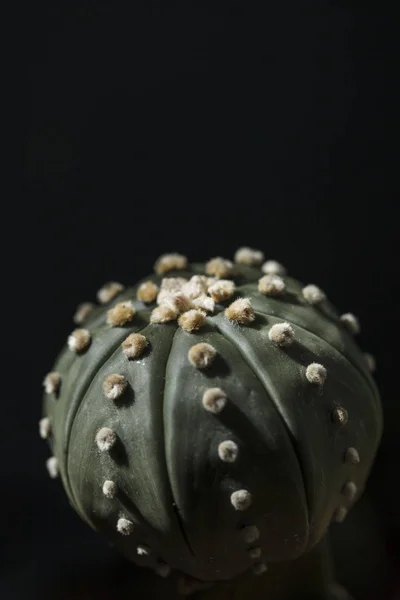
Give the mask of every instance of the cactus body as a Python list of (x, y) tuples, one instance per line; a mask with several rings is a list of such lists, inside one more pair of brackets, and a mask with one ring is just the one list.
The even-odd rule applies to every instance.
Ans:
[(272, 260), (260, 266), (260, 255), (243, 248), (236, 256), (237, 263), (217, 258), (205, 264), (190, 264), (179, 255), (164, 256), (156, 264), (156, 273), (129, 289), (114, 283), (100, 296), (103, 305), (86, 312), (79, 331), (62, 351), (52, 370), (53, 386), (46, 386), (41, 433), (45, 430), (70, 502), (85, 521), (101, 533), (132, 561), (166, 575), (174, 568), (202, 581), (228, 580), (252, 568), (257, 575), (267, 571), (269, 563), (295, 559), (310, 550), (322, 539), (332, 520), (341, 521), (364, 488), (382, 433), (382, 416), (378, 392), (368, 369), (368, 364), (345, 322), (317, 286), (305, 286), (285, 274), (282, 266)]

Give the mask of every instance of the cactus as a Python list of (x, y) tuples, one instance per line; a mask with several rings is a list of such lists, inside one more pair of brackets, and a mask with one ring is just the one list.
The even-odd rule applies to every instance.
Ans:
[(265, 261), (262, 252), (241, 247), (232, 261), (217, 256), (204, 264), (190, 264), (181, 254), (165, 254), (155, 262), (155, 274), (128, 288), (116, 282), (107, 283), (97, 294), (98, 303), (81, 303), (74, 315), (75, 326), (51, 372), (46, 375), (40, 435), (48, 440), (53, 456), (46, 462), (50, 476), (60, 476), (69, 500), (79, 515), (130, 560), (163, 576), (180, 572), (206, 588), (213, 583), (267, 574), (278, 564), (301, 561), (324, 541), (331, 522), (342, 522), (363, 491), (382, 435), (382, 415), (379, 395), (371, 374), (374, 359), (360, 350), (354, 340), (360, 325), (352, 313), (340, 315), (317, 285), (303, 285), (288, 275), (277, 261)]

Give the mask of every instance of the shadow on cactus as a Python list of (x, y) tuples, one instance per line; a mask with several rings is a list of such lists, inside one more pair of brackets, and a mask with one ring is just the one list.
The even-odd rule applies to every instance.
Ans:
[(44, 415), (40, 422), (40, 435), (49, 441), (53, 456), (46, 462), (51, 477), (59, 475), (71, 503), (84, 521), (101, 533), (130, 560), (165, 577), (176, 571), (205, 584), (233, 579), (246, 573), (266, 577), (274, 564), (300, 559), (322, 541), (332, 521), (342, 522), (364, 488), (382, 433), (382, 416), (379, 395), (371, 375), (373, 358), (363, 353), (353, 340), (360, 326), (352, 313), (340, 315), (316, 285), (304, 285), (286, 275), (285, 269), (275, 261), (265, 261), (262, 252), (241, 247), (232, 261), (218, 257), (203, 264), (190, 264), (182, 254), (165, 254), (155, 262), (155, 274), (129, 288), (112, 281), (98, 291), (97, 304), (81, 303), (74, 316), (75, 326), (52, 370), (44, 379)]

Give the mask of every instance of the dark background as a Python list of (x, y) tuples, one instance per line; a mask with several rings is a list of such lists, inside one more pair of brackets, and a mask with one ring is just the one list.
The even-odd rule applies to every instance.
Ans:
[(128, 284), (149, 273), (159, 253), (178, 250), (196, 261), (219, 255), (231, 257), (237, 247), (244, 244), (263, 249), (267, 257), (281, 261), (297, 279), (319, 284), (341, 311), (358, 314), (363, 328), (359, 344), (377, 357), (377, 378), (385, 411), (385, 434), (366, 494), (343, 525), (332, 527), (339, 575), (359, 600), (386, 599), (394, 592), (400, 541), (398, 354), (398, 188), (396, 178), (399, 97), (395, 95), (399, 56), (394, 40), (398, 30), (390, 9), (383, 2), (366, 9), (350, 2), (299, 2), (265, 3), (262, 11), (246, 4), (240, 6), (186, 1), (170, 3), (93, 3), (40, 5), (26, 13), (27, 123), (24, 145), (24, 179), (27, 185), (24, 219), (19, 228), (28, 267), (20, 296), (36, 316), (29, 326), (29, 340), (18, 337), (14, 350), (24, 363), (24, 390), (17, 403), (7, 403), (0, 500), (3, 517), (0, 599), (115, 599), (129, 597), (130, 574), (117, 556), (72, 512), (58, 482), (49, 480), (44, 464), (49, 452), (36, 431), (41, 412), (41, 382), (72, 327), (71, 317), (78, 302), (94, 299), (96, 290), (110, 278)]

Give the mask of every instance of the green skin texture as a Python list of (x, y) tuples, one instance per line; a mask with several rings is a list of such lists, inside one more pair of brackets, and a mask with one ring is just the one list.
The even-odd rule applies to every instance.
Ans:
[[(160, 282), (162, 277), (152, 274), (116, 296), (109, 304), (94, 309), (83, 326), (93, 335), (90, 347), (79, 356), (64, 347), (53, 368), (63, 377), (60, 392), (44, 396), (44, 416), (49, 416), (52, 427), (50, 442), (69, 501), (82, 518), (136, 564), (153, 567), (159, 558), (175, 569), (204, 581), (229, 580), (243, 575), (254, 563), (247, 554), (248, 547), (261, 546), (263, 562), (269, 564), (300, 559), (323, 539), (338, 506), (352, 507), (342, 494), (344, 483), (354, 480), (361, 495), (382, 435), (382, 414), (378, 391), (366, 365), (364, 355), (339, 320), (338, 313), (327, 301), (318, 307), (308, 305), (301, 297), (302, 284), (285, 276), (287, 292), (277, 299), (258, 293), (257, 282), (263, 273), (257, 268), (237, 264), (234, 277), (238, 291), (230, 301), (216, 305), (215, 312), (207, 317), (207, 325), (194, 334), (181, 330), (176, 321), (166, 324), (148, 323), (154, 304), (147, 306), (136, 299), (136, 291), (142, 281)], [(257, 316), (253, 324), (242, 326), (228, 321), (223, 311), (235, 297), (249, 297)], [(186, 358), (191, 345), (206, 341), (215, 347), (219, 355), (208, 370), (198, 370)], [(133, 321), (123, 328), (106, 325), (106, 311), (117, 302), (131, 299), (137, 312)], [(109, 401), (102, 392), (103, 379), (110, 373), (123, 374), (130, 383), (120, 402)], [(296, 340), (289, 348), (279, 348), (268, 340), (269, 327), (284, 320), (293, 324)], [(122, 354), (121, 342), (132, 332), (141, 332), (151, 344), (138, 360), (129, 360)], [(218, 386), (226, 392), (229, 402), (218, 416), (205, 410), (200, 402), (205, 389)], [(94, 436), (102, 426), (116, 431), (120, 442), (110, 453), (98, 451)], [(305, 376), (306, 366), (313, 362), (323, 363), (329, 375), (322, 389), (309, 383)], [(237, 462), (224, 464), (216, 454), (219, 443), (230, 438), (241, 448)], [(236, 511), (229, 502), (232, 491), (246, 488), (252, 495), (252, 505), (246, 511)], [(239, 527), (256, 524), (261, 536), (253, 545), (244, 543)], [(126, 537), (117, 532), (116, 523), (121, 515), (135, 522), (134, 532)], [(342, 427), (332, 422), (331, 411), (340, 404), (348, 411), (348, 423)], [(205, 265), (193, 263), (186, 271), (169, 271), (165, 277), (205, 274)], [(101, 490), (106, 478), (116, 482), (120, 491), (115, 499), (106, 499)], [(343, 462), (346, 448), (357, 447), (361, 460), (357, 467)], [(145, 544), (154, 550), (150, 557), (139, 557), (136, 545)]]

